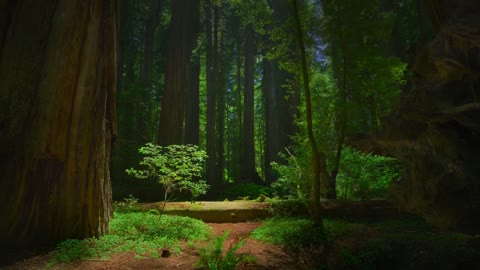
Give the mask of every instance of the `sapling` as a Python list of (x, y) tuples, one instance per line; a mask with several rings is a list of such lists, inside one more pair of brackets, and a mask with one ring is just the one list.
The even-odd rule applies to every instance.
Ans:
[(198, 149), (197, 145), (179, 145), (159, 146), (152, 143), (148, 143), (138, 150), (144, 157), (139, 163), (141, 169), (137, 169), (131, 168), (126, 170), (127, 173), (139, 179), (154, 179), (163, 185), (164, 193), (163, 204), (160, 213), (162, 213), (166, 204), (177, 191), (181, 192), (185, 191), (190, 193), (192, 201), (200, 195), (205, 194), (209, 186), (204, 180), (195, 180), (195, 178), (200, 177), (204, 167), (204, 163), (207, 157), (206, 152)]

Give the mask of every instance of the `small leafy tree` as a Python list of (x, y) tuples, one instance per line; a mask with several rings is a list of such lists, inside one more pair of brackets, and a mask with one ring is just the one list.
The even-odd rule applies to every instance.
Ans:
[(201, 150), (195, 145), (171, 145), (163, 147), (152, 143), (148, 143), (138, 150), (144, 157), (139, 163), (142, 169), (137, 169), (131, 168), (126, 170), (127, 173), (139, 179), (156, 179), (159, 183), (163, 185), (164, 191), (164, 203), (161, 211), (163, 211), (165, 205), (176, 191), (180, 192), (185, 191), (191, 194), (192, 200), (201, 195), (206, 193), (208, 186), (204, 180), (194, 180), (195, 177), (200, 177), (204, 169), (203, 165), (207, 157), (205, 151)]

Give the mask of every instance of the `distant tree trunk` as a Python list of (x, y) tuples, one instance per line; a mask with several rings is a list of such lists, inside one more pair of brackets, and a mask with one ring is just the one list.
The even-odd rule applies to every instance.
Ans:
[(220, 50), (218, 54), (218, 59), (217, 80), (217, 144), (216, 148), (217, 154), (217, 171), (216, 175), (218, 183), (224, 183), (225, 156), (224, 149), (225, 119), (225, 81), (223, 72), (225, 66), (223, 62), (224, 47), (223, 33), (221, 33), (220, 44)]
[[(208, 157), (206, 167), (207, 179), (207, 183), (212, 186), (216, 186), (216, 130), (215, 126), (216, 116), (216, 93), (217, 55), (217, 22), (212, 13), (212, 9), (214, 5), (210, 0), (207, 0), (205, 7), (205, 12), (206, 20), (205, 18), (206, 36), (207, 42), (206, 46), (207, 51), (206, 55), (207, 93), (207, 121), (206, 134), (207, 138), (206, 142), (207, 146), (207, 153)], [(215, 197), (215, 189), (210, 189), (209, 194), (211, 198)], [(214, 25), (212, 28), (212, 18), (214, 21)]]
[[(296, 130), (294, 120), (298, 114), (297, 107), (299, 98), (299, 94), (295, 87), (286, 87), (289, 79), (293, 81), (292, 74), (280, 69), (279, 65), (277, 60), (264, 59), (263, 66), (264, 64), (262, 87), (264, 92), (266, 141), (265, 150), (265, 180), (267, 185), (277, 180), (278, 176), (276, 172), (270, 167), (271, 162), (283, 163), (286, 162), (277, 155), (281, 152), (285, 152), (285, 148), (290, 147), (291, 141), (290, 137), (295, 134)], [(291, 7), (287, 1), (269, 0), (269, 4), (273, 11), (273, 25), (282, 25), (291, 17)], [(265, 54), (269, 52), (270, 47), (275, 46), (271, 40), (265, 40), (264, 45), (266, 43)]]
[(243, 129), (243, 154), (241, 162), (241, 179), (248, 182), (257, 181), (258, 177), (255, 168), (255, 156), (254, 133), (254, 84), (255, 62), (255, 53), (256, 49), (253, 25), (248, 25), (246, 30), (245, 51), (245, 60), (244, 91), (244, 106)]
[[(187, 144), (199, 145), (200, 142), (199, 137), (199, 110), (200, 112), (199, 103), (200, 105), (199, 93), (200, 60), (199, 55), (195, 54), (190, 57), (187, 78), (188, 85), (187, 86), (186, 106), (185, 123), (185, 135), (184, 142)], [(190, 29), (192, 29), (191, 42), (189, 42), (191, 45), (190, 52), (197, 46), (197, 41), (200, 29), (200, 7), (197, 6), (189, 19)]]
[(167, 68), (165, 75), (165, 88), (162, 99), (159, 128), (158, 141), (159, 145), (183, 144), (185, 110), (185, 98), (187, 75), (187, 67), (190, 57), (193, 41), (192, 37), (195, 31), (189, 21), (199, 8), (199, 1), (195, 0), (174, 0), (172, 3), (172, 17), (169, 31)]
[(279, 74), (275, 72), (276, 61), (272, 61), (264, 58), (263, 63), (263, 77), (262, 84), (264, 99), (265, 109), (265, 182), (269, 184), (273, 183), (277, 178), (275, 172), (270, 164), (273, 162), (280, 162), (278, 154), (283, 150), (280, 144), (280, 138), (282, 134), (287, 134), (286, 130), (280, 130), (280, 123), (286, 120), (285, 118), (281, 118), (279, 103), (286, 103), (285, 99), (280, 90), (281, 86), (276, 83), (277, 80), (281, 80), (280, 76), (274, 76)]
[(307, 128), (308, 138), (311, 147), (312, 157), (312, 164), (313, 176), (311, 205), (312, 213), (312, 218), (316, 225), (323, 228), (323, 222), (320, 211), (320, 191), (321, 165), (323, 168), (323, 162), (325, 159), (318, 150), (318, 146), (315, 138), (313, 132), (312, 110), (311, 101), (311, 95), (310, 91), (309, 78), (303, 32), (299, 12), (299, 5), (298, 0), (293, 0), (293, 6), (295, 23), (296, 33), (296, 39), (300, 49), (300, 58), (301, 62), (303, 86), (305, 94)]
[(160, 0), (150, 0), (150, 13), (145, 22), (144, 41), (144, 55), (142, 73), (142, 83), (145, 88), (149, 89), (152, 85), (153, 63), (153, 54), (154, 44), (155, 32), (160, 22), (160, 13), (161, 9)]
[(266, 184), (272, 184), (276, 179), (275, 173), (270, 164), (275, 161), (278, 161), (277, 155), (281, 150), (279, 146), (279, 136), (280, 132), (278, 123), (279, 121), (277, 104), (276, 89), (274, 89), (273, 62), (264, 57), (263, 62), (263, 76), (262, 85), (264, 96), (265, 126), (265, 165), (264, 163), (265, 171), (265, 180)]
[(200, 101), (199, 96), (199, 85), (200, 67), (199, 58), (195, 56), (190, 63), (188, 74), (188, 88), (187, 90), (188, 94), (186, 98), (186, 108), (185, 131), (185, 144), (190, 144), (199, 145), (199, 109), (200, 111), (199, 105)]
[(115, 107), (117, 0), (94, 1), (62, 0), (8, 2), (6, 16), (0, 20), (0, 187), (3, 193), (0, 197), (0, 249), (46, 244), (69, 238), (82, 238), (99, 236), (107, 232), (109, 221), (112, 215), (109, 162), (112, 143), (116, 134), (116, 116)]
[(236, 114), (238, 120), (236, 124), (237, 129), (236, 133), (238, 137), (237, 136), (237, 141), (235, 149), (235, 159), (236, 163), (234, 167), (235, 169), (234, 175), (234, 179), (239, 179), (241, 174), (240, 169), (241, 160), (243, 155), (243, 120), (242, 113), (243, 115), (242, 102), (242, 78), (241, 73), (242, 65), (241, 48), (242, 43), (241, 39), (237, 36), (236, 45), (237, 49), (236, 62), (236, 78), (237, 86), (236, 109), (237, 107)]

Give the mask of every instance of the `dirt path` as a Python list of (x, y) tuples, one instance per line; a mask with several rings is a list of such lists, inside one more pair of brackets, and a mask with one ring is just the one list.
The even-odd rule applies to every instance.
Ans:
[[(79, 261), (72, 262), (67, 265), (57, 266), (48, 269), (84, 269), (107, 270), (154, 269), (171, 269), (186, 270), (195, 269), (194, 265), (198, 258), (199, 254), (196, 248), (188, 246), (185, 242), (183, 246), (183, 253), (177, 255), (173, 254), (165, 258), (155, 259), (150, 258), (142, 259), (137, 259), (133, 253), (121, 253), (111, 256), (110, 260), (106, 261), (99, 260)], [(240, 253), (246, 253), (256, 256), (256, 262), (239, 266), (238, 269), (281, 269), (279, 270), (302, 269), (296, 266), (295, 260), (278, 246), (262, 243), (251, 239), (247, 239), (244, 245), (237, 251)], [(261, 222), (246, 223), (209, 223), (217, 236), (221, 236), (225, 231), (230, 230), (229, 235), (224, 244), (224, 247), (229, 247), (238, 240), (243, 238), (247, 238), (254, 229), (260, 226)], [(48, 261), (48, 255), (44, 255), (31, 258), (2, 269), (12, 270), (15, 269), (45, 269), (45, 266)]]

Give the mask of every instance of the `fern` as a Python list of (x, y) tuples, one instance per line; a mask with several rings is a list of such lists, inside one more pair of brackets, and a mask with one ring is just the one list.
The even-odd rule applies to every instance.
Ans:
[(255, 258), (253, 256), (244, 254), (236, 254), (237, 250), (244, 245), (244, 239), (239, 240), (231, 244), (224, 255), (223, 250), (224, 243), (230, 232), (228, 229), (222, 236), (215, 238), (213, 242), (207, 245), (204, 249), (200, 250), (200, 256), (196, 264), (197, 267), (201, 267), (202, 269), (213, 270), (229, 270), (234, 269), (239, 263), (244, 262), (251, 261)]

